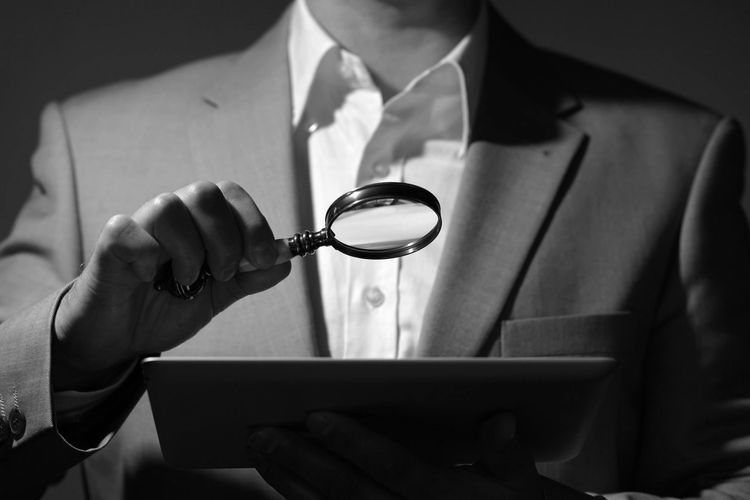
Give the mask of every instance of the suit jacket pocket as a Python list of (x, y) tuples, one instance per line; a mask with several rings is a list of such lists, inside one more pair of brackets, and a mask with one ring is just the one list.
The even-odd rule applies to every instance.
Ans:
[(633, 352), (637, 343), (634, 316), (628, 312), (618, 312), (605, 314), (561, 316), (508, 320), (502, 322), (498, 354), (505, 357), (568, 356), (611, 356), (617, 358), (625, 357)]

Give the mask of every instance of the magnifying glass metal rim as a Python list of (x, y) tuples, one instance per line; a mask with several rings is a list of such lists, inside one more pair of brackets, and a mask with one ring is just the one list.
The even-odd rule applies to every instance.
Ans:
[[(383, 182), (363, 186), (343, 194), (332, 203), (326, 213), (325, 221), (328, 243), (337, 250), (350, 256), (372, 259), (378, 259), (395, 258), (411, 254), (425, 247), (436, 238), (442, 228), (442, 220), (439, 201), (431, 192), (419, 186), (402, 182)], [(348, 245), (336, 239), (335, 234), (331, 229), (334, 222), (341, 214), (354, 209), (358, 206), (369, 202), (389, 198), (409, 201), (424, 205), (431, 209), (437, 217), (437, 221), (434, 227), (423, 236), (401, 247), (382, 249), (365, 249), (355, 246)]]

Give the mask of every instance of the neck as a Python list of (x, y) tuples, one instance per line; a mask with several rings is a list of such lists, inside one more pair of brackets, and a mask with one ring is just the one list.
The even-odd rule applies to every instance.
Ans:
[(327, 32), (345, 48), (362, 58), (386, 98), (403, 89), (411, 79), (437, 62), (455, 46), (471, 28), (478, 10), (478, 0), (307, 0), (310, 11)]

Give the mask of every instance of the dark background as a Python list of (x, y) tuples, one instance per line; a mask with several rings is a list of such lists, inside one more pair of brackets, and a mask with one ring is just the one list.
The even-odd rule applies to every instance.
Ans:
[[(29, 189), (28, 161), (36, 142), (38, 115), (44, 103), (114, 81), (148, 75), (189, 60), (246, 47), (276, 18), (286, 5), (286, 1), (230, 0), (55, 0), (45, 2), (0, 0), (0, 183), (0, 238), (5, 236)], [(532, 41), (633, 76), (705, 104), (721, 112), (738, 117), (748, 129), (750, 123), (750, 3), (746, 0), (498, 0), (494, 1), (510, 21)], [(746, 209), (750, 208), (750, 194), (743, 199)], [(70, 485), (59, 491), (76, 491)]]

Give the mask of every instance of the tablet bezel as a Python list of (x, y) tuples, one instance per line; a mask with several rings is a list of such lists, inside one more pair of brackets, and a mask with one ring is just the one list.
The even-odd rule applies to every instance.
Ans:
[(440, 463), (472, 463), (478, 453), (478, 428), (483, 420), (498, 410), (516, 414), (519, 439), (530, 449), (537, 461), (561, 461), (575, 456), (582, 446), (616, 362), (606, 357), (478, 358), (427, 358), (403, 360), (366, 359), (348, 360), (325, 358), (262, 358), (156, 357), (143, 360), (142, 366), (163, 455), (170, 465), (186, 468), (233, 468), (250, 466), (245, 450), (245, 442), (250, 431), (261, 425), (279, 425), (303, 430), (304, 415), (315, 410), (337, 411), (358, 417), (366, 424), (400, 442), (421, 456)]

